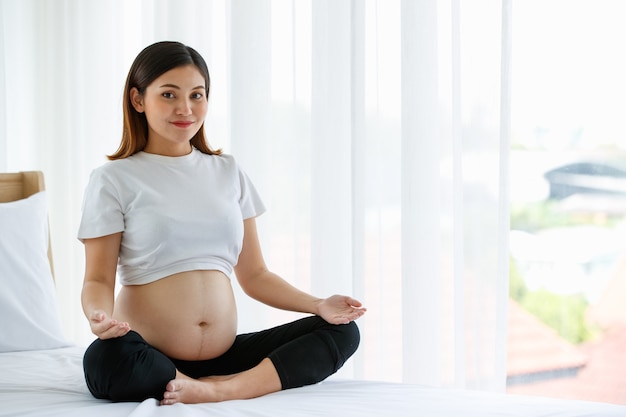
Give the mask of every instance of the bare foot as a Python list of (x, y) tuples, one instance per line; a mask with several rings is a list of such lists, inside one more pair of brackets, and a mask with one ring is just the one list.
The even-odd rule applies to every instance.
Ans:
[(273, 392), (279, 391), (281, 387), (281, 381), (273, 364), (269, 358), (265, 358), (260, 364), (251, 369), (237, 374), (205, 377), (198, 379), (193, 379), (177, 371), (175, 378), (168, 383), (161, 404), (166, 405), (178, 403), (194, 403), (215, 402), (234, 399), (244, 399), (253, 398)]
[(188, 404), (220, 401), (214, 382), (207, 380), (198, 380), (192, 379), (178, 378), (171, 381), (167, 384), (163, 399), (160, 404), (163, 405), (169, 405), (177, 403), (186, 403)]

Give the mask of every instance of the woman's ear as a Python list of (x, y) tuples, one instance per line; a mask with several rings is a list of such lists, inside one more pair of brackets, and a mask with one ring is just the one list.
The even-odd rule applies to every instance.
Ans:
[(144, 112), (143, 100), (143, 96), (141, 95), (136, 87), (132, 87), (129, 93), (130, 102), (137, 112), (142, 113)]

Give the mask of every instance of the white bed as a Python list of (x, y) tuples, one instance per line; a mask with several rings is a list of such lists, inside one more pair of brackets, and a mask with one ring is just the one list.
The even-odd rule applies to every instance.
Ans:
[(439, 389), (406, 384), (330, 378), (320, 384), (276, 393), (255, 399), (208, 404), (161, 406), (153, 399), (138, 403), (113, 403), (92, 398), (84, 383), (81, 364), (84, 348), (71, 345), (63, 338), (56, 303), (49, 253), (47, 218), (42, 174), (37, 172), (13, 174), (0, 174), (0, 278), (2, 286), (0, 293), (0, 416), (64, 416), (99, 417), (190, 416), (311, 417), (315, 416), (368, 417), (392, 416), (397, 417), (435, 416), (450, 417), (516, 417), (560, 416), (565, 417), (592, 417), (626, 416), (626, 406), (462, 390)]
[(430, 416), (453, 417), (535, 417), (544, 416), (581, 417), (626, 416), (626, 407), (601, 403), (581, 402), (471, 391), (437, 389), (405, 384), (335, 379), (331, 378), (317, 385), (279, 392), (255, 399), (209, 404), (158, 406), (156, 400), (147, 400), (141, 403), (113, 403), (93, 398), (87, 390), (82, 377), (82, 348), (70, 347), (59, 349), (0, 353), (0, 416), (44, 417), (48, 416), (113, 417), (137, 417), (152, 416), (175, 417), (194, 416), (233, 417), (275, 417), (279, 416), (300, 417), (326, 416), (357, 417), (381, 417), (385, 416), (404, 417)]

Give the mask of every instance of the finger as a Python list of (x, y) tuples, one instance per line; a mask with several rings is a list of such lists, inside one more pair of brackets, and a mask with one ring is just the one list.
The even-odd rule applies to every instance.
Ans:
[(98, 321), (92, 321), (90, 324), (93, 333), (97, 335), (99, 335), (107, 331), (116, 325), (117, 325), (117, 322), (109, 319), (110, 320)]
[(362, 305), (362, 303), (358, 300), (351, 297), (348, 297), (348, 298), (347, 302), (352, 306), (357, 307), (361, 307)]
[(120, 337), (125, 335), (130, 331), (130, 327), (128, 326), (117, 326), (113, 329), (113, 337)]
[(98, 322), (92, 322), (91, 326), (94, 331), (94, 333), (99, 334), (120, 325), (124, 326), (128, 326), (128, 323), (119, 323), (114, 319), (106, 319)]
[(335, 300), (338, 302), (343, 303), (351, 307), (361, 307), (362, 303), (358, 300), (352, 297), (348, 296), (336, 296)]
[(356, 320), (364, 315), (365, 311), (364, 309), (358, 309), (346, 314), (343, 318), (343, 323), (348, 323), (348, 322)]
[(357, 310), (354, 314), (354, 318), (355, 320), (361, 317), (365, 314), (366, 310), (364, 309), (359, 309), (361, 310)]
[(360, 316), (356, 315), (347, 313), (347, 314), (338, 315), (332, 319), (331, 324), (340, 325), (344, 324), (348, 324), (356, 319)]
[(99, 339), (106, 339), (120, 337), (126, 335), (130, 331), (130, 327), (128, 323), (124, 322), (125, 323), (120, 323), (110, 327), (98, 334)]
[(101, 310), (94, 310), (91, 315), (90, 320), (96, 322), (100, 322), (106, 319), (106, 314)]

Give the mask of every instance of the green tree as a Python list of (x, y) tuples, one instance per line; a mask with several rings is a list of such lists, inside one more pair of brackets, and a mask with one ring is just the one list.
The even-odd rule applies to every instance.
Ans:
[(589, 304), (581, 294), (564, 295), (553, 293), (544, 289), (529, 290), (515, 262), (510, 260), (509, 296), (523, 308), (535, 316), (544, 323), (553, 329), (563, 338), (573, 343), (577, 344), (587, 341), (594, 337), (597, 331), (586, 322), (585, 312)]

